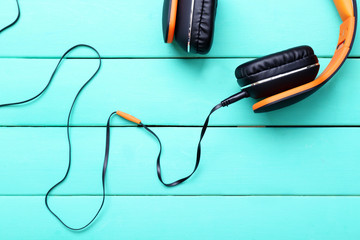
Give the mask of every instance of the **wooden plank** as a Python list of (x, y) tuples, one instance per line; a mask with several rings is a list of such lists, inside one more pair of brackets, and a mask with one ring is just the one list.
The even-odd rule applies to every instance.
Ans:
[[(0, 222), (0, 234), (5, 239), (138, 239), (252, 239), (261, 240), (274, 239), (283, 240), (322, 239), (335, 240), (339, 239), (356, 240), (360, 237), (358, 226), (360, 211), (358, 197), (217, 197), (109, 197), (100, 216), (90, 228), (80, 233), (67, 230), (45, 209), (43, 197), (0, 197), (0, 203), (2, 215)], [(98, 207), (101, 198), (91, 197), (58, 197), (51, 199), (51, 203), (67, 223), (78, 226), (86, 222)]]
[[(105, 60), (101, 72), (85, 90), (81, 96), (75, 108), (72, 124), (78, 126), (104, 126), (110, 113), (116, 110), (122, 110), (138, 117), (148, 124), (155, 125), (202, 125), (211, 108), (223, 99), (240, 90), (234, 75), (234, 68), (249, 59), (205, 60), (192, 60), (184, 61), (179, 59), (171, 60), (160, 59), (156, 60)], [(305, 125), (360, 125), (360, 112), (353, 103), (360, 102), (358, 91), (360, 84), (357, 71), (360, 67), (360, 61), (350, 59), (332, 81), (315, 94), (300, 103), (279, 111), (263, 114), (254, 114), (251, 107), (255, 100), (247, 99), (228, 108), (220, 110), (212, 117), (210, 124), (214, 126), (244, 126)], [(67, 115), (75, 94), (96, 68), (98, 63), (96, 60), (71, 60), (64, 62), (48, 91), (39, 99), (34, 102), (21, 106), (4, 108), (0, 109), (0, 124), (15, 126), (62, 126), (66, 124)], [(12, 59), (0, 59), (0, 87), (1, 91), (0, 102), (4, 103), (21, 100), (32, 97), (44, 87), (58, 60)], [(114, 125), (134, 125), (116, 118)], [(328, 63), (328, 59), (321, 59), (322, 69)]]
[[(196, 174), (186, 183), (181, 186), (169, 189), (160, 184), (156, 175), (156, 161), (158, 146), (153, 137), (140, 128), (113, 128), (107, 182), (107, 193), (111, 195), (359, 195), (360, 169), (359, 157), (360, 158), (358, 137), (360, 133), (360, 128), (213, 128), (209, 129), (202, 146), (203, 151), (201, 164)], [(0, 128), (0, 153), (1, 164), (0, 173), (0, 195), (42, 195), (65, 174), (67, 163), (67, 145), (65, 128)], [(72, 132), (73, 148), (73, 160), (72, 167), (68, 180), (54, 194), (60, 195), (93, 194), (101, 194), (101, 173), (104, 154), (105, 128), (73, 128)], [(196, 146), (200, 132), (200, 128), (152, 128), (163, 141), (164, 149), (162, 164), (165, 181), (171, 181), (184, 176), (192, 170), (195, 160)]]
[[(183, 52), (175, 45), (165, 45), (163, 42), (161, 18), (163, 1), (153, 0), (131, 1), (105, 0), (101, 1), (93, 0), (82, 1), (66, 0), (54, 0), (50, 1), (36, 0), (28, 1), (20, 0), (22, 15), (18, 24), (12, 29), (1, 34), (0, 41), (0, 57), (59, 57), (62, 53), (59, 49), (66, 49), (78, 43), (88, 43), (94, 45), (105, 57), (194, 57)], [(219, 2), (216, 24), (214, 46), (208, 57), (254, 57), (305, 44), (314, 47), (316, 53), (323, 57), (332, 56), (337, 43), (340, 21), (334, 4), (327, 0), (316, 1), (310, 0), (295, 1), (279, 0), (274, 1), (262, 0), (248, 1), (228, 0)], [(15, 18), (15, 0), (3, 0), (0, 4), (0, 26), (4, 26)], [(352, 56), (360, 56), (360, 45), (357, 39)]]

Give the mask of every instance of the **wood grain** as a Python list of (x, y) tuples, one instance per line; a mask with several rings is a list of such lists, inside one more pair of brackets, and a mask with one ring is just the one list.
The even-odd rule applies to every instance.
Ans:
[[(143, 130), (117, 117), (113, 121), (109, 166), (106, 185), (108, 198), (99, 217), (90, 228), (82, 232), (68, 231), (45, 209), (44, 198), (46, 191), (64, 175), (67, 165), (66, 118), (73, 96), (99, 64), (88, 50), (79, 50), (63, 63), (48, 91), (37, 101), (21, 106), (0, 109), (0, 239), (204, 239), (301, 240), (305, 239), (356, 240), (360, 238), (359, 226), (360, 214), (359, 202), (360, 190), (359, 140), (360, 128), (359, 93), (360, 45), (357, 37), (351, 57), (334, 79), (314, 95), (291, 107), (267, 114), (254, 114), (251, 109), (254, 100), (248, 99), (215, 113), (202, 146), (203, 152), (200, 168), (190, 180), (183, 185), (168, 190), (157, 181), (155, 164), (158, 147), (153, 138)], [(209, 55), (202, 56), (183, 53), (176, 44), (170, 45), (163, 44), (161, 24), (162, 1), (150, 0), (131, 1), (121, 0), (19, 0), (22, 12), (19, 23), (0, 35), (0, 104), (32, 97), (45, 86), (59, 58), (68, 48), (80, 43), (87, 43), (98, 49), (104, 58), (102, 71), (85, 90), (75, 107), (72, 124), (73, 156), (72, 168), (68, 179), (54, 194), (50, 200), (51, 207), (68, 223), (76, 227), (87, 221), (93, 214), (101, 200), (101, 170), (104, 153), (106, 120), (111, 111), (122, 110), (138, 117), (159, 135), (164, 145), (163, 165), (164, 177), (168, 182), (188, 174), (193, 166), (200, 127), (211, 108), (220, 101), (239, 90), (234, 75), (236, 66), (254, 58), (299, 45), (311, 45), (319, 57), (322, 70), (329, 61), (337, 43), (340, 20), (332, 1), (324, 0), (313, 1), (259, 0), (248, 1), (219, 0), (214, 43)], [(16, 17), (15, 0), (0, 0), (0, 26), (5, 26)]]
[[(209, 129), (202, 146), (202, 159), (199, 169), (191, 179), (181, 186), (169, 189), (163, 186), (158, 180), (156, 174), (156, 161), (158, 146), (154, 138), (139, 128), (112, 128), (112, 135), (107, 180), (107, 194), (112, 195), (360, 195), (359, 152), (359, 144), (357, 140), (360, 133), (359, 128), (213, 128)], [(0, 133), (2, 166), (0, 170), (0, 182), (7, 183), (0, 185), (0, 195), (42, 195), (64, 175), (68, 164), (66, 134), (65, 128), (48, 128), (1, 128)], [(73, 156), (72, 168), (68, 180), (53, 194), (62, 195), (99, 195), (101, 191), (101, 174), (104, 154), (105, 128), (72, 128)], [(162, 164), (165, 181), (175, 180), (189, 174), (195, 164), (196, 146), (201, 128), (152, 128), (163, 141), (164, 149)]]
[[(322, 239), (336, 240), (341, 239), (356, 240), (360, 238), (358, 226), (360, 211), (357, 197), (213, 197), (109, 197), (99, 218), (88, 230), (81, 232), (72, 232), (65, 229), (57, 221), (45, 208), (43, 202), (43, 197), (0, 197), (0, 205), (2, 209), (2, 215), (0, 227), (0, 235), (6, 239), (80, 239), (122, 239), (159, 239), (163, 240), (172, 239), (252, 239), (260, 240), (273, 239), (283, 240)], [(94, 197), (56, 197), (51, 200), (52, 206), (59, 212), (66, 222), (75, 226), (79, 226), (90, 218), (101, 200)]]
[[(201, 126), (212, 107), (222, 100), (240, 90), (234, 75), (234, 69), (249, 59), (209, 59), (205, 60), (157, 59), (139, 59), (137, 60), (104, 60), (102, 69), (99, 74), (85, 90), (77, 102), (72, 120), (72, 124), (76, 126), (104, 126), (110, 113), (117, 110), (125, 111), (141, 119), (144, 123), (152, 125), (180, 125)], [(326, 85), (314, 95), (295, 105), (281, 110), (265, 114), (254, 114), (252, 110), (253, 99), (246, 99), (228, 108), (222, 109), (213, 115), (210, 124), (214, 126), (290, 126), (299, 125), (308, 126), (319, 125), (356, 126), (360, 125), (360, 115), (356, 103), (360, 101), (360, 96), (357, 92), (360, 88), (359, 73), (355, 70), (360, 68), (360, 60), (350, 59), (332, 81)], [(85, 81), (93, 74), (98, 64), (97, 60), (75, 60), (71, 59), (64, 62), (49, 88), (41, 98), (33, 102), (22, 106), (10, 107), (0, 109), (0, 124), (7, 126), (65, 126), (68, 112), (75, 94)], [(0, 88), (2, 92), (0, 99), (1, 104), (25, 99), (33, 96), (45, 86), (58, 60), (40, 59), (0, 59)], [(114, 124), (120, 126), (133, 124), (116, 118)], [(328, 63), (329, 59), (321, 59), (322, 69)]]
[[(22, 57), (57, 57), (61, 56), (59, 49), (64, 49), (79, 43), (87, 43), (93, 45), (106, 57), (149, 57), (153, 58), (174, 57), (200, 57), (196, 55), (187, 55), (176, 45), (164, 45), (163, 40), (161, 18), (163, 1), (154, 0), (140, 1), (98, 0), (54, 0), (50, 1), (36, 0), (20, 0), (22, 15), (19, 23), (12, 29), (3, 34), (0, 39), (0, 56), (7, 57), (11, 56)], [(329, 57), (333, 55), (337, 42), (341, 21), (334, 4), (327, 0), (307, 0), (297, 1), (277, 0), (273, 1), (263, 0), (244, 1), (232, 0), (219, 1), (213, 50), (205, 57), (256, 57), (293, 47), (301, 45), (309, 45), (313, 47), (318, 55), (324, 57)], [(15, 17), (15, 0), (3, 0), (0, 4), (0, 8), (4, 14), (0, 19), (0, 26), (5, 25)], [(352, 56), (360, 56), (359, 39), (353, 49)], [(80, 52), (78, 56), (85, 56)]]

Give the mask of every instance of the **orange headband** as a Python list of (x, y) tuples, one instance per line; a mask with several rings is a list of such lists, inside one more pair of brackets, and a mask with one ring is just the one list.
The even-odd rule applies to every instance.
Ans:
[(303, 85), (278, 94), (267, 98), (254, 104), (253, 109), (256, 112), (261, 112), (261, 108), (265, 107), (272, 104), (277, 103), (302, 94), (310, 94), (317, 90), (333, 77), (340, 68), (345, 61), (349, 54), (353, 44), (356, 32), (357, 13), (356, 0), (333, 0), (343, 22), (340, 27), (340, 34), (338, 44), (335, 53), (328, 66), (318, 78), (313, 81)]

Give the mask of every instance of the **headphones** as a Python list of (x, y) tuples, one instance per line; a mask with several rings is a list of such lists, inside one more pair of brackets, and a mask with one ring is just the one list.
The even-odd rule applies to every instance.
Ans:
[[(163, 182), (160, 162), (162, 149), (160, 138), (140, 120), (126, 113), (120, 111), (112, 112), (109, 117), (106, 126), (105, 156), (102, 171), (102, 201), (98, 210), (88, 223), (81, 227), (75, 228), (69, 226), (52, 210), (48, 203), (48, 198), (53, 190), (66, 180), (71, 166), (71, 149), (70, 122), (75, 103), (82, 92), (98, 73), (101, 67), (101, 56), (95, 48), (85, 44), (76, 45), (65, 52), (58, 62), (45, 88), (39, 93), (33, 97), (23, 101), (4, 104), (0, 104), (0, 108), (10, 106), (19, 105), (30, 102), (41, 96), (49, 87), (62, 62), (74, 50), (81, 47), (87, 48), (96, 53), (99, 64), (93, 75), (84, 83), (77, 93), (70, 108), (66, 124), (69, 156), (67, 169), (64, 177), (48, 190), (45, 196), (45, 204), (48, 210), (67, 228), (73, 230), (82, 230), (88, 227), (98, 216), (105, 202), (105, 178), (109, 159), (110, 139), (110, 125), (112, 117), (117, 115), (142, 127), (156, 138), (159, 144), (159, 152), (157, 158), (157, 174), (161, 183), (168, 187), (174, 187), (184, 182), (194, 174), (199, 166), (201, 155), (201, 142), (208, 127), (210, 116), (219, 109), (245, 98), (250, 97), (261, 100), (252, 107), (256, 113), (275, 110), (298, 102), (316, 91), (334, 76), (341, 67), (350, 53), (355, 37), (357, 21), (357, 11), (356, 0), (334, 0), (342, 20), (338, 44), (334, 55), (328, 66), (320, 76), (316, 78), (320, 66), (317, 57), (310, 46), (301, 46), (260, 58), (241, 65), (236, 69), (235, 74), (241, 88), (240, 92), (222, 101), (211, 110), (202, 128), (197, 148), (196, 162), (193, 170), (189, 175), (171, 183)], [(205, 54), (210, 51), (213, 39), (216, 12), (217, 0), (164, 0), (163, 17), (164, 42), (171, 43), (174, 38), (185, 51), (196, 53)], [(20, 19), (20, 9), (18, 0), (16, 0), (18, 11), (17, 18), (10, 24), (0, 30), (1, 33), (15, 24)]]
[[(342, 20), (339, 39), (334, 55), (328, 66), (321, 75), (317, 78), (320, 66), (318, 59), (311, 47), (307, 46), (300, 46), (260, 58), (241, 65), (237, 67), (235, 74), (238, 83), (242, 90), (248, 93), (250, 97), (261, 100), (252, 106), (255, 113), (261, 113), (276, 110), (293, 104), (305, 98), (315, 92), (333, 77), (346, 60), (351, 50), (355, 38), (357, 22), (357, 7), (356, 0), (333, 0)], [(174, 36), (176, 41), (185, 51), (194, 53), (205, 54), (210, 51), (213, 39), (216, 12), (217, 4), (217, 0), (164, 0), (163, 13), (163, 27), (164, 39), (166, 43), (172, 43)]]
[[(158, 136), (138, 119), (128, 114), (118, 111), (118, 115), (142, 127), (155, 137), (159, 144), (160, 149), (157, 159), (157, 174), (161, 183), (168, 187), (176, 186), (188, 180), (195, 172), (199, 166), (201, 155), (201, 142), (207, 130), (211, 115), (220, 108), (228, 106), (242, 99), (249, 97), (261, 100), (252, 107), (255, 113), (267, 112), (285, 107), (298, 102), (316, 91), (334, 76), (344, 63), (350, 52), (355, 38), (357, 19), (357, 6), (355, 0), (333, 0), (342, 19), (339, 41), (333, 57), (328, 66), (320, 76), (316, 79), (320, 66), (319, 61), (312, 48), (308, 46), (300, 46), (257, 59), (238, 66), (235, 71), (235, 75), (241, 88), (240, 92), (222, 101), (211, 110), (203, 125), (198, 143), (195, 166), (192, 172), (187, 176), (171, 183), (165, 183), (162, 178), (161, 166), (160, 162), (162, 145)], [(187, 52), (204, 54), (210, 51), (213, 38), (217, 4), (217, 0), (164, 0), (163, 13), (163, 24), (164, 42), (171, 43), (174, 38), (180, 46)]]

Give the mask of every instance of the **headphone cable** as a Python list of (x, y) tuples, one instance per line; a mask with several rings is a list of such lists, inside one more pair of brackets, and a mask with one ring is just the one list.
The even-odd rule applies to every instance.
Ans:
[[(71, 160), (72, 154), (71, 149), (70, 126), (70, 122), (73, 110), (77, 100), (79, 96), (84, 89), (93, 79), (98, 73), (100, 69), (102, 64), (102, 60), (100, 55), (98, 51), (90, 45), (82, 44), (78, 44), (67, 50), (62, 56), (58, 62), (48, 82), (44, 88), (37, 94), (35, 96), (25, 100), (21, 101), (3, 104), (0, 104), (0, 108), (3, 107), (18, 105), (27, 103), (32, 101), (38, 98), (43, 95), (50, 85), (60, 66), (63, 60), (66, 59), (67, 55), (74, 50), (81, 47), (88, 48), (95, 52), (99, 61), (99, 65), (94, 73), (83, 85), (79, 90), (76, 95), (69, 110), (66, 127), (67, 131), (68, 151), (69, 156), (68, 165), (66, 172), (63, 178), (57, 183), (49, 189), (45, 196), (45, 204), (48, 210), (67, 228), (71, 230), (82, 230), (89, 226), (96, 218), (102, 209), (105, 201), (105, 178), (107, 167), (109, 155), (110, 143), (110, 123), (111, 119), (115, 112), (111, 113), (108, 119), (106, 127), (106, 141), (104, 161), (102, 175), (102, 202), (97, 212), (93, 218), (87, 224), (82, 227), (78, 228), (73, 228), (64, 223), (61, 219), (57, 214), (53, 212), (48, 204), (48, 198), (51, 192), (58, 186), (65, 181), (69, 173), (71, 166)], [(16, 24), (20, 18), (21, 14), (20, 8), (18, 0), (16, 0), (17, 10), (17, 16), (14, 21), (0, 30), (0, 34), (1, 33), (10, 28)]]
[(201, 155), (201, 143), (208, 127), (209, 121), (212, 114), (220, 108), (229, 106), (229, 105), (241, 100), (242, 99), (249, 97), (248, 93), (244, 91), (242, 91), (224, 100), (220, 103), (215, 106), (210, 112), (205, 121), (202, 127), (200, 137), (197, 148), (196, 160), (194, 168), (192, 172), (187, 176), (171, 183), (166, 183), (163, 181), (161, 169), (161, 162), (160, 162), (162, 150), (162, 145), (160, 140), (158, 136), (151, 130), (146, 126), (142, 124), (141, 126), (150, 133), (156, 138), (159, 144), (159, 153), (157, 159), (157, 174), (158, 178), (162, 184), (168, 187), (173, 187), (178, 185), (184, 182), (190, 178), (196, 171), (197, 170), (200, 163)]
[(13, 22), (1, 29), (0, 28), (0, 33), (1, 33), (7, 29), (8, 29), (17, 23), (20, 18), (21, 13), (19, 4), (18, 0), (14, 0), (16, 1), (17, 9), (17, 16)]
[(99, 61), (98, 67), (94, 73), (82, 86), (78, 91), (72, 103), (68, 114), (66, 128), (67, 132), (68, 150), (68, 164), (66, 172), (63, 178), (53, 186), (49, 189), (45, 196), (45, 204), (48, 210), (67, 228), (71, 230), (81, 230), (85, 228), (91, 224), (95, 220), (102, 208), (104, 204), (105, 198), (105, 178), (107, 167), (109, 155), (110, 141), (110, 121), (115, 112), (114, 112), (109, 116), (106, 127), (106, 139), (105, 154), (102, 175), (102, 202), (97, 212), (90, 222), (82, 227), (78, 228), (73, 228), (64, 223), (56, 213), (52, 211), (48, 203), (48, 198), (51, 192), (62, 183), (64, 182), (68, 175), (71, 167), (72, 153), (72, 148), (70, 134), (70, 122), (74, 107), (80, 95), (85, 88), (94, 78), (98, 73), (100, 69), (102, 64), (102, 60), (100, 54), (96, 49), (91, 46), (84, 44), (78, 44), (67, 50), (62, 56), (58, 62), (48, 82), (44, 88), (37, 94), (33, 97), (22, 101), (3, 104), (0, 104), (0, 108), (3, 107), (18, 105), (30, 102), (38, 98), (45, 93), (51, 84), (61, 64), (66, 57), (70, 53), (74, 50), (81, 47), (88, 48), (95, 52)]
[(162, 184), (168, 187), (173, 187), (179, 185), (187, 180), (195, 173), (199, 166), (201, 157), (201, 143), (204, 136), (208, 127), (209, 121), (212, 114), (219, 109), (223, 107), (226, 107), (232, 104), (250, 96), (246, 91), (242, 91), (224, 100), (218, 104), (211, 110), (204, 123), (201, 132), (200, 137), (197, 148), (196, 160), (194, 168), (190, 174), (182, 178), (171, 183), (165, 183), (162, 176), (161, 165), (162, 144), (160, 139), (148, 126), (144, 124), (138, 119), (128, 114), (119, 111), (115, 112), (121, 117), (127, 120), (135, 123), (142, 127), (152, 135), (154, 136), (159, 144), (159, 152), (157, 158), (156, 164), (157, 170), (157, 174), (158, 178)]
[(72, 155), (72, 148), (70, 134), (70, 122), (74, 106), (77, 100), (81, 93), (85, 88), (93, 79), (98, 73), (102, 65), (102, 61), (101, 57), (99, 53), (96, 49), (91, 46), (84, 44), (80, 44), (73, 47), (66, 51), (60, 59), (47, 85), (39, 94), (32, 98), (27, 100), (19, 103), (24, 103), (32, 100), (36, 98), (42, 94), (49, 86), (61, 63), (66, 57), (69, 53), (78, 48), (83, 47), (88, 48), (92, 50), (96, 53), (99, 63), (97, 68), (93, 75), (87, 80), (79, 90), (76, 95), (69, 110), (66, 127), (67, 131), (68, 151), (68, 166), (65, 174), (63, 178), (49, 189), (45, 196), (45, 204), (48, 210), (68, 229), (77, 231), (82, 230), (89, 226), (96, 218), (101, 210), (104, 204), (105, 200), (105, 176), (106, 172), (109, 153), (110, 131), (110, 121), (114, 113), (110, 115), (107, 122), (106, 133), (106, 144), (105, 151), (104, 164), (102, 176), (102, 202), (97, 212), (90, 222), (83, 226), (84, 227), (76, 228), (71, 227), (64, 223), (61, 219), (56, 213), (52, 211), (48, 203), (48, 198), (51, 192), (60, 185), (64, 182), (68, 175), (71, 167)]
[[(51, 192), (65, 181), (70, 171), (72, 157), (70, 131), (70, 122), (73, 110), (77, 100), (81, 93), (85, 88), (93, 79), (98, 73), (102, 64), (102, 60), (98, 51), (91, 46), (84, 44), (78, 44), (69, 49), (63, 54), (55, 68), (46, 86), (35, 96), (22, 101), (4, 104), (0, 104), (0, 108), (3, 107), (18, 105), (30, 102), (41, 96), (49, 87), (63, 60), (66, 59), (67, 55), (74, 50), (81, 47), (89, 48), (95, 52), (99, 61), (98, 67), (94, 73), (82, 86), (77, 93), (73, 101), (68, 114), (66, 127), (67, 131), (68, 151), (68, 166), (64, 177), (49, 189), (45, 196), (45, 204), (48, 210), (68, 229), (76, 231), (82, 230), (89, 226), (95, 220), (102, 209), (104, 204), (106, 195), (105, 192), (105, 179), (109, 156), (110, 144), (110, 123), (113, 116), (116, 114), (125, 117), (117, 112), (111, 113), (107, 120), (106, 131), (105, 153), (102, 174), (102, 200), (101, 204), (93, 218), (86, 224), (83, 227), (75, 228), (68, 226), (56, 213), (52, 211), (48, 203), (48, 199)], [(211, 115), (220, 108), (227, 106), (249, 96), (248, 92), (241, 91), (218, 104), (212, 109), (206, 119), (202, 128), (198, 145), (195, 165), (193, 171), (187, 176), (171, 183), (165, 183), (162, 177), (161, 166), (162, 143), (159, 137), (147, 126), (140, 121), (135, 123), (142, 127), (156, 138), (159, 144), (159, 151), (157, 159), (157, 174), (158, 178), (162, 184), (168, 187), (176, 186), (188, 180), (196, 171), (200, 163), (201, 155), (201, 143), (207, 129)], [(8, 25), (0, 30), (0, 33), (13, 26), (17, 23), (20, 18), (21, 14), (20, 8), (18, 0), (16, 0), (18, 13), (16, 19)], [(133, 117), (127, 114), (125, 114), (128, 116)]]

